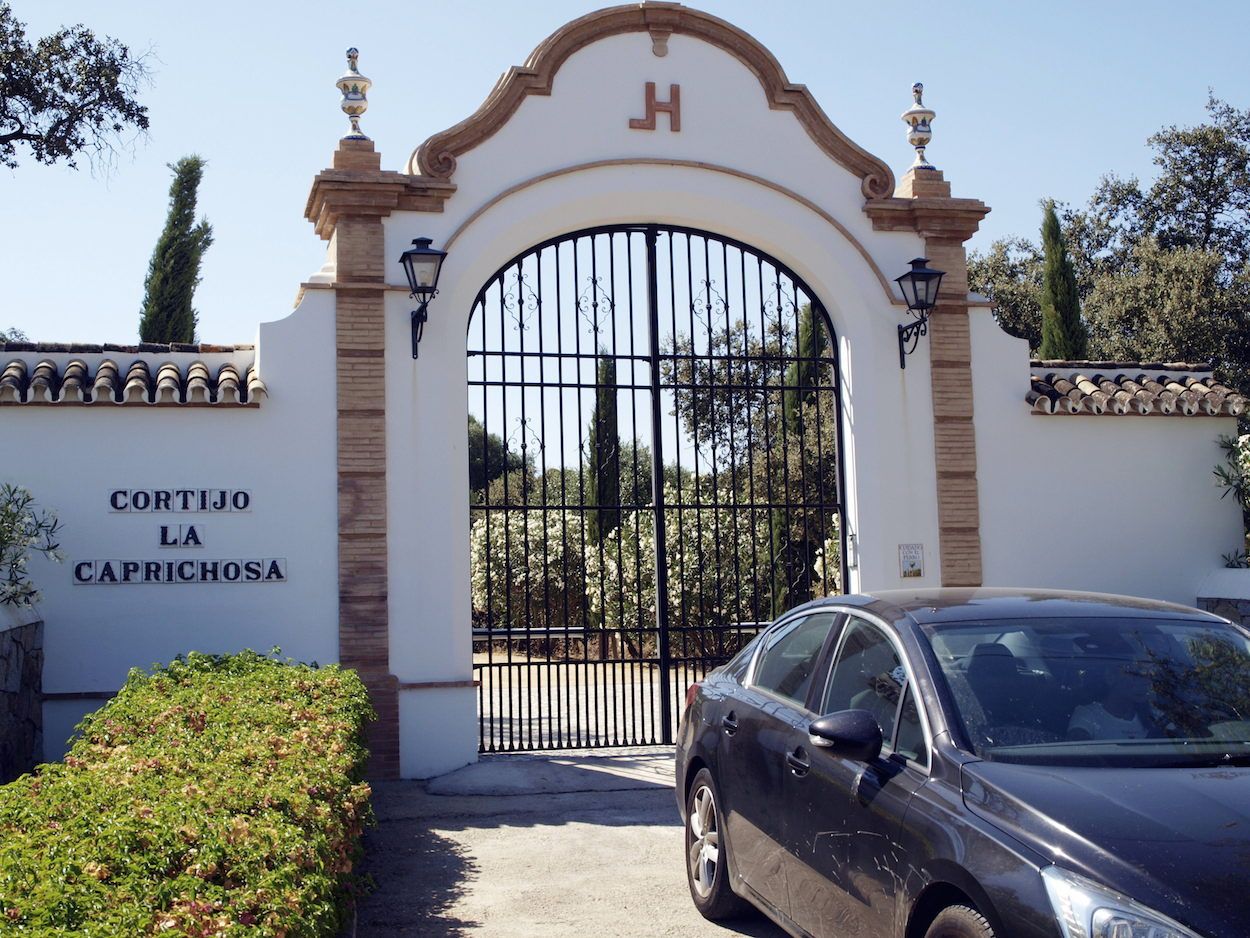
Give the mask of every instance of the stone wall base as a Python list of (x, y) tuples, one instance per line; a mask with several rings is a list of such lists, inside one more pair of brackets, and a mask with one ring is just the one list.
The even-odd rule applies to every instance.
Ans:
[(0, 785), (32, 769), (43, 757), (42, 694), (43, 638), (44, 624), (39, 621), (0, 630)]
[(1197, 602), (1198, 608), (1215, 614), (1234, 622), (1250, 628), (1250, 599), (1207, 597), (1199, 597)]

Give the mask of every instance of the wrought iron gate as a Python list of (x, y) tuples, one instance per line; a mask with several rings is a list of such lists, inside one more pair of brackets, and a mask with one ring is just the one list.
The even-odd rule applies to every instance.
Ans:
[(841, 495), (837, 345), (826, 310), (798, 277), (777, 261), (733, 239), (667, 225), (623, 225), (579, 231), (535, 246), (506, 264), (485, 284), (475, 301), (468, 331), (471, 554), (475, 676), (479, 682), (480, 748), (488, 751), (671, 743), (687, 685), (726, 660), (783, 609), (838, 590), (845, 577), (839, 514)]

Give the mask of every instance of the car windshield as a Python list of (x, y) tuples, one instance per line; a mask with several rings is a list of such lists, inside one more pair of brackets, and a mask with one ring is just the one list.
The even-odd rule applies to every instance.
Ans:
[(1250, 641), (1244, 631), (1220, 623), (1143, 618), (1090, 618), (1000, 620), (929, 625), (924, 628), (952, 695), (967, 738), (976, 754), (986, 760), (1051, 765), (1150, 766), (1213, 766), (1250, 765)]

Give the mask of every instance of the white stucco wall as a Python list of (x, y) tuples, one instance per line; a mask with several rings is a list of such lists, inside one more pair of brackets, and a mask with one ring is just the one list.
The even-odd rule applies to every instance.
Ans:
[[(22, 484), (62, 520), (63, 565), (36, 559), (30, 573), (44, 595), (40, 608), (46, 621), (44, 692), (53, 695), (116, 691), (130, 667), (145, 667), (189, 651), (222, 652), (280, 646), (284, 655), (326, 663), (337, 659), (337, 515), (333, 305), (330, 295), (311, 293), (299, 309), (288, 318), (259, 327), (268, 397), (258, 408), (90, 405), (10, 406), (0, 407), (0, 480)], [(284, 557), (288, 579), (285, 583), (74, 585), (73, 563), (91, 559), (204, 560)], [(175, 488), (247, 489), (251, 494), (250, 512), (192, 513), (112, 512), (108, 501), (110, 491)], [(54, 699), (45, 704), (46, 756), (57, 759), (75, 723), (100, 701)], [(158, 546), (161, 524), (197, 524), (205, 546), (176, 548)], [(124, 372), (133, 359), (195, 361), (196, 355), (111, 355)], [(30, 360), (99, 359), (100, 355), (17, 353)], [(251, 353), (233, 353), (242, 365)]]
[(984, 581), (986, 585), (1050, 587), (1123, 593), (1194, 604), (1203, 580), (1222, 564), (1221, 555), (1239, 547), (1242, 523), (1238, 506), (1215, 486), (1212, 470), (1222, 459), (1218, 437), (1236, 432), (1235, 417), (1033, 415), (1024, 400), (1029, 374), (1026, 342), (1009, 337), (997, 327), (988, 308), (973, 312), (972, 346)]

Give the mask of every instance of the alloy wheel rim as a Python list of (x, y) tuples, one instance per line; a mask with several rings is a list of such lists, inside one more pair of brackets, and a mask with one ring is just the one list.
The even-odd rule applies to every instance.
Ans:
[(689, 815), (689, 842), (688, 859), (692, 885), (700, 898), (707, 898), (711, 893), (719, 859), (719, 838), (718, 815), (713, 794), (710, 788), (706, 785), (698, 787), (692, 799)]

